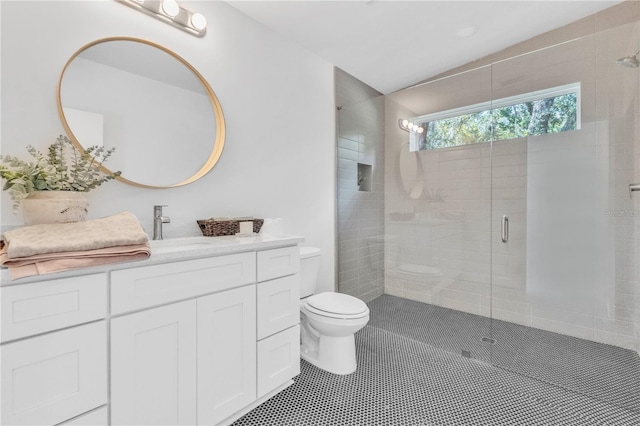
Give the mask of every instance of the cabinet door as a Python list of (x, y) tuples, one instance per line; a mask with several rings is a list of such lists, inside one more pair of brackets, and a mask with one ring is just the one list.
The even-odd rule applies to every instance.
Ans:
[(198, 323), (198, 424), (216, 424), (248, 405), (256, 399), (256, 303), (255, 284), (240, 288), (204, 297), (197, 299)]
[(196, 332), (195, 301), (191, 300), (113, 319), (111, 323), (111, 424), (116, 425), (193, 425), (196, 421)]
[(2, 414), (0, 423), (4, 425), (50, 425), (57, 424), (107, 403), (107, 372), (106, 323), (101, 321), (12, 343), (1, 346), (1, 373)]

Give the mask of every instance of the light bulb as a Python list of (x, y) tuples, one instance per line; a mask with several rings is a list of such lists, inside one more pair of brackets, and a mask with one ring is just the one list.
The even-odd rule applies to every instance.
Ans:
[(163, 0), (162, 5), (162, 9), (164, 13), (173, 18), (173, 17), (177, 16), (180, 10), (180, 8), (178, 4), (175, 0)]
[(417, 131), (419, 132), (417, 133), (421, 133), (420, 134), (424, 132), (424, 128), (423, 127), (419, 127)]
[(204, 15), (200, 13), (193, 13), (190, 19), (191, 23), (192, 26), (198, 30), (204, 30), (206, 27), (206, 23), (207, 25), (206, 19)]
[(403, 119), (402, 122), (402, 126), (406, 128), (408, 127), (409, 121), (407, 119)]

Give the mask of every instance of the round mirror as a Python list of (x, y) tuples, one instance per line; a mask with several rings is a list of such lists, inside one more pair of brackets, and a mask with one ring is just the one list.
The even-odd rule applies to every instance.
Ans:
[(107, 172), (120, 170), (122, 174), (119, 180), (139, 187), (164, 188), (181, 186), (195, 181), (208, 173), (218, 160), (224, 147), (225, 127), (221, 106), (212, 89), (196, 69), (179, 56), (163, 47), (144, 40), (125, 37), (116, 37), (97, 40), (81, 48), (69, 59), (62, 72), (57, 91), (58, 110), (64, 127), (69, 137), (79, 149), (95, 145), (116, 149), (104, 168)]

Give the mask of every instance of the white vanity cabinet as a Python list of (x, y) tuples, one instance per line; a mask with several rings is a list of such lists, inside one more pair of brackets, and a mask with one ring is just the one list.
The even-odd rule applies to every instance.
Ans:
[(193, 424), (208, 425), (227, 424), (290, 383), (292, 378), (299, 373), (299, 261), (297, 245), (287, 247), (190, 260), (116, 271), (111, 274), (111, 309), (115, 316), (111, 321), (111, 424), (116, 425), (180, 425)]
[[(255, 399), (255, 252), (243, 253), (135, 268), (113, 272), (111, 278), (112, 309), (114, 313), (167, 303), (171, 304), (113, 318), (111, 322), (111, 376), (112, 380), (111, 421), (113, 425), (173, 425), (214, 424), (237, 411)], [(190, 300), (171, 303), (186, 298)]]
[(0, 287), (0, 301), (2, 305), (1, 379), (1, 425), (52, 425), (62, 423), (95, 409), (93, 416), (95, 424), (107, 424), (106, 410), (95, 410), (107, 403), (107, 335), (106, 328), (107, 275), (103, 273), (70, 278), (47, 280), (29, 284)]
[(292, 383), (299, 370), (299, 274), (298, 237), (286, 237), (282, 240), (217, 240), (216, 249), (193, 252), (167, 251), (146, 262), (118, 264), (88, 275), (75, 270), (68, 278), (35, 280), (23, 285), (0, 286), (2, 310), (1, 341), (1, 425), (227, 425)]

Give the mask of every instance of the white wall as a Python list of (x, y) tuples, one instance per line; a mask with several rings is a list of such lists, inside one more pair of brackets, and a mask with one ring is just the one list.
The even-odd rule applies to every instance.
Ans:
[[(207, 80), (220, 100), (225, 116), (227, 135), (224, 152), (217, 166), (200, 181), (185, 187), (160, 190), (148, 190), (113, 182), (90, 193), (91, 217), (103, 217), (126, 209), (137, 215), (149, 232), (153, 204), (168, 204), (165, 212), (173, 221), (164, 228), (165, 238), (199, 234), (195, 219), (222, 216), (284, 217), (286, 233), (306, 236), (306, 244), (322, 247), (324, 259), (321, 274), (321, 290), (334, 290), (335, 141), (333, 71), (331, 64), (285, 41), (223, 2), (180, 2), (184, 7), (204, 14), (209, 22), (206, 37), (197, 38), (114, 1), (45, 1), (41, 2), (1, 1), (1, 10), (1, 153), (24, 157), (28, 143), (43, 149), (63, 132), (56, 108), (56, 86), (63, 67), (70, 56), (83, 45), (102, 37), (125, 36), (143, 38), (167, 47), (192, 64)], [(4, 227), (22, 225), (22, 217), (13, 215), (9, 196), (2, 192), (1, 223)]]

